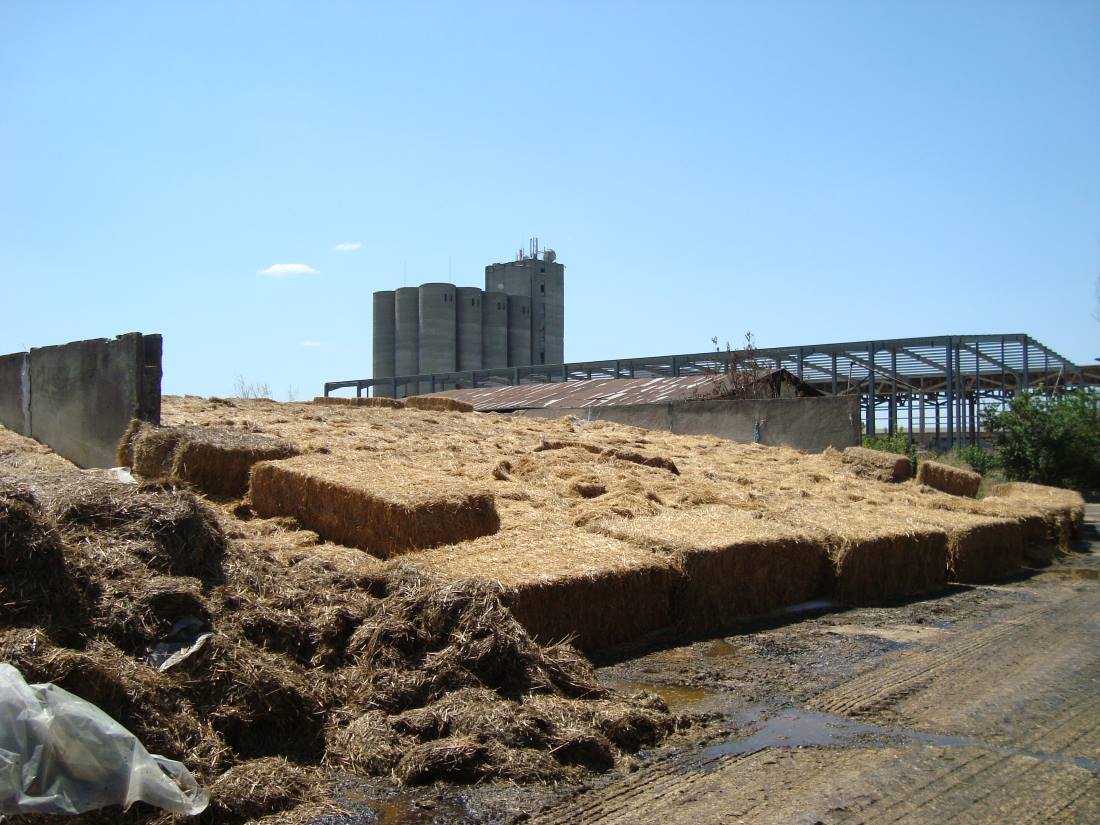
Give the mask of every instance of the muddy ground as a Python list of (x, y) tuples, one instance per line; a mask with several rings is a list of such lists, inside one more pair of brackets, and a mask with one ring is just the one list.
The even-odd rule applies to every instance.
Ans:
[(578, 785), (525, 786), (498, 784), (400, 789), (387, 782), (346, 778), (338, 783), (338, 798), (353, 814), (326, 818), (324, 825), (343, 823), (675, 822), (692, 823), (887, 823), (1100, 822), (1100, 505), (1088, 505), (1086, 538), (1072, 555), (1049, 566), (994, 585), (952, 588), (936, 597), (876, 607), (842, 610), (820, 603), (701, 639), (664, 638), (599, 662), (601, 679), (611, 686), (656, 691), (676, 710), (700, 714), (700, 724), (652, 752), (641, 752), (621, 768)]

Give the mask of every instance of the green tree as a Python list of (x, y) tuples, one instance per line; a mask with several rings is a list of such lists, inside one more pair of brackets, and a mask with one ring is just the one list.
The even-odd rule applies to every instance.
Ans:
[(987, 427), (999, 436), (996, 450), (998, 462), (1009, 479), (1018, 480), (1089, 491), (1100, 489), (1100, 395), (1083, 390), (1052, 396), (1036, 393), (1021, 394), (1012, 400), (1005, 411), (988, 410), (985, 414)]

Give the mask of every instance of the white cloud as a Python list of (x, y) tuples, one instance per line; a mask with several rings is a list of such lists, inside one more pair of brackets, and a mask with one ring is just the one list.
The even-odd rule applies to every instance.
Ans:
[(307, 340), (301, 342), (301, 346), (311, 348), (321, 347), (322, 345), (321, 343), (316, 341)]
[(344, 242), (334, 245), (334, 251), (341, 252), (351, 252), (359, 250), (362, 246), (362, 242)]
[(283, 264), (274, 264), (264, 269), (258, 270), (257, 274), (261, 276), (277, 278), (284, 278), (308, 275), (316, 275), (320, 274), (318, 270), (308, 265), (299, 263), (287, 263)]

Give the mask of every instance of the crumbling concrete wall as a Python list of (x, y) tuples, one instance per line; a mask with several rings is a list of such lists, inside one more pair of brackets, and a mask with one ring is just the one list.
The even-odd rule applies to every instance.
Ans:
[(9, 355), (0, 356), (0, 424), (20, 434), (27, 434), (26, 405), (29, 396), (26, 390), (28, 353), (21, 352)]
[[(118, 442), (133, 417), (159, 424), (162, 341), (161, 336), (130, 333), (111, 339), (95, 339), (39, 348), (0, 358), (0, 422), (51, 447), (57, 453), (83, 467), (114, 467)], [(14, 381), (15, 363), (22, 363), (19, 382)]]
[(570, 415), (587, 420), (605, 420), (685, 435), (712, 435), (740, 442), (757, 442), (771, 446), (787, 446), (809, 452), (819, 452), (830, 446), (839, 449), (860, 444), (859, 399), (852, 396), (790, 399), (679, 401), (669, 403), (577, 408), (568, 409), (559, 407), (520, 410), (515, 414), (553, 418)]

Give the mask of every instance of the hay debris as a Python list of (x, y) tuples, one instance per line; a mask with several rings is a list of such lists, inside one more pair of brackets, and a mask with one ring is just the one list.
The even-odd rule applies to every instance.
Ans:
[(437, 396), (412, 396), (405, 399), (405, 408), (428, 411), (442, 411), (468, 413), (474, 412), (474, 404), (447, 397)]
[(841, 454), (841, 462), (850, 472), (859, 477), (892, 483), (904, 482), (912, 477), (912, 463), (907, 456), (861, 447), (847, 447)]
[(980, 474), (941, 463), (932, 461), (923, 461), (919, 464), (916, 482), (952, 495), (975, 498), (980, 487), (982, 478)]
[(254, 509), (262, 516), (292, 516), (327, 539), (356, 547), (385, 559), (414, 550), (447, 544), (497, 532), (500, 522), (493, 495), (484, 487), (431, 470), (409, 467), (385, 460), (309, 455), (283, 461), (259, 463), (253, 470), (250, 495)]
[(321, 774), (318, 768), (295, 765), (280, 757), (268, 757), (246, 761), (234, 766), (215, 779), (210, 788), (210, 806), (198, 821), (232, 824), (242, 823), (268, 815), (285, 812), (305, 803), (316, 803), (320, 801)]

